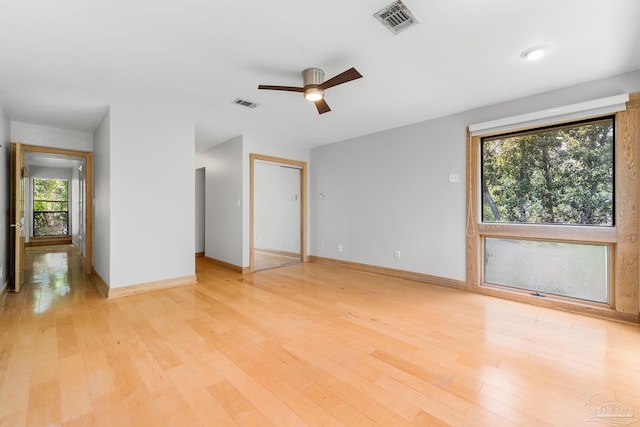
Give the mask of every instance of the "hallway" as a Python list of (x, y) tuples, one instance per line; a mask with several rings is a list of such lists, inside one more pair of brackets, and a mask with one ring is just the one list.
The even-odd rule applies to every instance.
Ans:
[(92, 308), (101, 305), (105, 302), (82, 271), (77, 250), (72, 245), (29, 247), (25, 252), (25, 286), (20, 294), (8, 293), (0, 310), (0, 326), (2, 334), (0, 340), (0, 402), (0, 426), (26, 425), (28, 409), (29, 415), (29, 425), (47, 425), (59, 422), (63, 413), (71, 414), (79, 404), (86, 400), (86, 391), (79, 394), (78, 375), (83, 369), (77, 332), (86, 331), (91, 322), (89, 318)]
[(27, 278), (23, 293), (7, 295), (0, 309), (0, 427), (43, 426), (360, 426), (583, 426), (610, 421), (601, 410), (610, 402), (627, 411), (626, 420), (635, 423), (632, 410), (640, 411), (640, 332), (639, 327), (497, 299), (428, 284), (314, 264), (301, 264), (243, 275), (197, 259), (198, 284), (105, 301), (80, 269), (77, 253), (71, 246), (27, 249)]
[(64, 300), (69, 298), (73, 301), (84, 300), (88, 298), (99, 297), (90, 281), (89, 277), (85, 277), (77, 250), (73, 245), (61, 245), (59, 246), (44, 246), (27, 248), (25, 252), (25, 265), (29, 268), (25, 270), (25, 283), (30, 285), (24, 290), (30, 294), (30, 298), (25, 298), (25, 304), (29, 304), (31, 312), (38, 314), (56, 310), (56, 305), (60, 308)]

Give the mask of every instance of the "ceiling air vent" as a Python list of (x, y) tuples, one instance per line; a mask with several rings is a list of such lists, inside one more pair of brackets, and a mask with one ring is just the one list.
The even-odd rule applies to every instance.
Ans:
[(392, 3), (374, 14), (374, 16), (393, 33), (397, 34), (402, 31), (419, 23), (417, 19), (407, 7), (399, 0)]
[(232, 102), (235, 104), (250, 108), (255, 108), (260, 104), (258, 104), (248, 101), (238, 98), (237, 98)]

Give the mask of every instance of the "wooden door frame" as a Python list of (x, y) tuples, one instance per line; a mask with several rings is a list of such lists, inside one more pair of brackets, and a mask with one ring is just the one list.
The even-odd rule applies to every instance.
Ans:
[(9, 265), (8, 276), (12, 282), (14, 292), (19, 292), (24, 281), (23, 275), (24, 249), (25, 245), (23, 231), (26, 224), (23, 223), (25, 215), (25, 189), (24, 180), (28, 175), (24, 162), (24, 156), (23, 145), (20, 143), (12, 143), (10, 146), (10, 166), (9, 205)]
[(300, 169), (301, 190), (300, 204), (301, 202), (301, 212), (300, 225), (301, 259), (303, 263), (308, 261), (307, 252), (307, 164), (306, 162), (252, 153), (250, 155), (250, 271), (254, 272), (254, 221), (255, 223), (254, 212), (255, 207), (254, 200), (254, 185), (255, 173), (254, 166), (256, 160), (269, 162), (277, 164), (289, 165)]
[(86, 274), (92, 274), (93, 258), (93, 153), (89, 152), (67, 149), (21, 144), (23, 153), (51, 154), (82, 158), (84, 162), (85, 196), (84, 198), (85, 250), (85, 255), (82, 260), (83, 269)]

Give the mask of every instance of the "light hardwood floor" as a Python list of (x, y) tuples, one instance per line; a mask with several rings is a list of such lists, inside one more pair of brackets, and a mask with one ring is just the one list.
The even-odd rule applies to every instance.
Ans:
[(296, 257), (280, 254), (267, 252), (258, 250), (254, 250), (254, 269), (255, 271), (279, 267), (286, 265), (297, 263), (301, 262), (301, 257)]
[(0, 313), (0, 425), (5, 426), (382, 426), (600, 426), (618, 420), (601, 413), (597, 420), (589, 420), (609, 398), (640, 419), (640, 331), (637, 327), (414, 282), (315, 264), (301, 264), (242, 276), (201, 259), (196, 260), (199, 284), (105, 301), (82, 272), (74, 251), (65, 246), (49, 254), (44, 247), (28, 249), (28, 283), (21, 294), (8, 294)]

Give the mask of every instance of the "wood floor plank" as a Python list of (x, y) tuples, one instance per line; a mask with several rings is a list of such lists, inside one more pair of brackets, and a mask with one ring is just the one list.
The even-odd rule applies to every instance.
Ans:
[(60, 392), (60, 385), (57, 378), (49, 382), (38, 382), (38, 384), (32, 387), (30, 394), (29, 401), (27, 421), (27, 425), (35, 427), (57, 424), (62, 420)]
[(420, 413), (416, 415), (412, 423), (414, 426), (435, 427), (450, 427), (450, 425), (432, 415), (424, 411), (420, 411)]
[(28, 413), (27, 409), (23, 409), (15, 412), (7, 411), (3, 411), (8, 413), (4, 416), (0, 416), (0, 427), (9, 427), (22, 426), (26, 425), (27, 421)]
[[(274, 371), (272, 363), (267, 360), (262, 360), (256, 354), (256, 358), (250, 357), (245, 357), (241, 360), (235, 361), (243, 371), (275, 396), (278, 396), (281, 401), (301, 418), (305, 421), (306, 425), (313, 426), (338, 426), (342, 425), (333, 417), (305, 396), (302, 390), (314, 381), (306, 382), (300, 389), (296, 388), (284, 380)], [(287, 377), (291, 376), (287, 373)]]
[(36, 323), (31, 321), (26, 323), (20, 322), (15, 326), (22, 329), (22, 333), (15, 335), (13, 342), (6, 342), (2, 352), (6, 352), (9, 355), (6, 367), (6, 371), (0, 391), (0, 417), (19, 412), (27, 409), (29, 400), (29, 394), (32, 380), (34, 355), (37, 332)]
[(75, 325), (74, 325), (72, 316), (59, 317), (56, 322), (57, 342), (58, 345), (57, 352), (60, 358), (68, 357), (76, 355), (80, 352), (78, 344)]
[(208, 424), (201, 422), (197, 415), (175, 386), (163, 390), (160, 394), (155, 396), (153, 400), (153, 410), (162, 420), (162, 425), (168, 427), (180, 427), (184, 426), (197, 427), (206, 427)]
[(62, 422), (67, 421), (88, 413), (92, 411), (92, 404), (87, 381), (83, 366), (82, 357), (79, 353), (75, 355), (59, 359), (60, 412)]
[(221, 403), (215, 399), (196, 375), (185, 364), (168, 370), (167, 373), (184, 401), (188, 403), (189, 407), (198, 418), (200, 423), (204, 425), (223, 425), (232, 427), (239, 425), (225, 409)]
[(349, 426), (382, 426), (361, 412), (349, 405), (337, 396), (332, 393), (324, 387), (316, 383), (312, 383), (303, 390), (304, 394), (311, 400), (338, 420), (343, 424)]
[(93, 318), (85, 318), (82, 322), (77, 332), (80, 351), (82, 356), (83, 364), (90, 394), (93, 400), (116, 392), (115, 378), (114, 373), (105, 353), (103, 345), (105, 332), (99, 332), (99, 328), (93, 323)]
[(36, 389), (43, 383), (57, 382), (59, 378), (59, 368), (58, 359), (59, 359), (57, 335), (58, 331), (56, 327), (41, 327), (39, 324), (39, 332), (36, 338), (34, 353), (33, 368), (33, 375), (31, 388)]
[[(344, 357), (333, 358), (333, 355), (345, 353), (339, 349), (327, 347), (321, 343), (310, 342), (300, 346), (289, 345), (285, 347), (295, 355), (306, 360), (317, 373), (314, 381), (323, 386), (350, 405), (364, 413), (369, 414), (375, 413), (375, 419), (381, 421), (386, 425), (408, 425), (416, 416), (420, 412), (420, 408), (375, 384), (380, 375), (375, 377), (372, 381), (357, 374), (358, 370), (344, 362)], [(362, 356), (354, 354), (352, 358), (357, 364)]]
[(264, 414), (268, 414), (269, 417), (275, 425), (305, 425), (304, 420), (300, 417), (280, 399), (272, 394), (255, 379), (245, 372), (236, 364), (220, 353), (215, 353), (211, 355), (211, 361), (230, 383), (246, 397), (248, 401)]
[(244, 426), (490, 426), (575, 427), (595, 424), (591, 418), (610, 402), (640, 414), (640, 327), (552, 310), (416, 282), (318, 264), (302, 264), (242, 275), (200, 259), (196, 262), (198, 284), (105, 301), (81, 269), (77, 251), (71, 246), (29, 248), (26, 283), (21, 294), (8, 294), (0, 304), (0, 426), (85, 426), (142, 425), (165, 427)]
[(223, 407), (239, 425), (246, 426), (266, 427), (275, 425), (263, 414), (239, 391), (227, 380), (223, 380), (209, 387), (208, 390), (212, 395)]
[(181, 364), (181, 360), (176, 355), (172, 348), (171, 343), (164, 339), (146, 322), (137, 322), (134, 327), (137, 334), (145, 345), (152, 356), (155, 359), (162, 369), (166, 370)]

